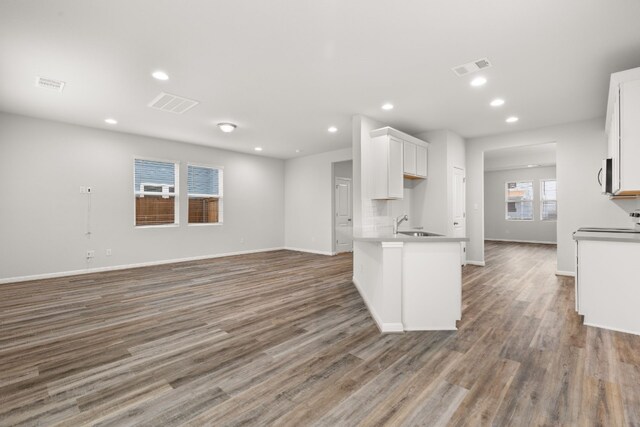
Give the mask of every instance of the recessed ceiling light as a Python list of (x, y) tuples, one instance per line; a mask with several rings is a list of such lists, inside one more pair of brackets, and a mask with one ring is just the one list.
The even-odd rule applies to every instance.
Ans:
[(384, 110), (392, 110), (394, 108), (393, 104), (389, 103), (385, 103), (381, 108)]
[(528, 168), (537, 167), (541, 165), (534, 164), (531, 164), (527, 165)]
[(237, 127), (235, 124), (229, 123), (218, 123), (218, 126), (222, 132), (228, 133), (233, 132), (236, 128)]
[(475, 77), (470, 83), (471, 86), (476, 87), (482, 86), (487, 83), (487, 79), (483, 77)]
[(502, 106), (505, 102), (503, 99), (497, 98), (490, 102), (490, 105), (494, 107)]
[(114, 125), (118, 123), (117, 120), (116, 120), (112, 118), (108, 118), (104, 120), (105, 122), (105, 123), (109, 124)]
[(295, 150), (296, 153), (299, 153), (303, 150), (298, 149)]
[(259, 152), (263, 150), (262, 147), (255, 147), (254, 150)]
[(333, 133), (337, 132), (339, 130), (334, 126), (332, 126), (328, 128), (328, 132)]
[(518, 121), (519, 119), (519, 118), (515, 116), (510, 116), (512, 117), (508, 117), (506, 120), (507, 123), (514, 123)]
[(154, 78), (158, 80), (165, 81), (169, 79), (169, 77), (167, 73), (163, 71), (159, 70), (154, 72), (153, 71), (152, 75)]

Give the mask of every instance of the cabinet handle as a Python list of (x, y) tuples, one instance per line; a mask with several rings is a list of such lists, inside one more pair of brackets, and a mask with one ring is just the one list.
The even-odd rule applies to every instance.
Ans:
[(599, 185), (602, 185), (602, 181), (601, 178), (603, 170), (603, 168), (600, 168), (599, 172), (598, 173), (597, 178)]

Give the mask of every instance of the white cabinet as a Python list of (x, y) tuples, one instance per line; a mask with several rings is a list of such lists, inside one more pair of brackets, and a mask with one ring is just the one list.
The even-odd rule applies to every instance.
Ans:
[(389, 127), (370, 131), (371, 140), (370, 173), (371, 190), (370, 199), (403, 199), (403, 177), (418, 178), (426, 178), (427, 170), (427, 151), (428, 143)]
[(608, 156), (612, 159), (612, 194), (619, 196), (629, 196), (640, 195), (640, 68), (613, 74), (611, 78), (609, 101), (607, 112)]
[(577, 240), (576, 308), (577, 312), (584, 316), (584, 325), (593, 326), (640, 335), (640, 317), (637, 313), (640, 309), (640, 287), (638, 283), (637, 261), (640, 257), (640, 243), (636, 242)]
[(403, 196), (403, 141), (387, 135), (372, 138), (372, 157), (373, 167), (371, 171), (373, 176), (371, 194), (371, 199), (401, 199)]
[(427, 147), (422, 143), (418, 144), (414, 142), (403, 141), (404, 175), (407, 178), (413, 179), (418, 178), (427, 178)]
[(404, 175), (417, 175), (417, 146), (411, 142), (403, 141), (403, 147), (404, 169)]

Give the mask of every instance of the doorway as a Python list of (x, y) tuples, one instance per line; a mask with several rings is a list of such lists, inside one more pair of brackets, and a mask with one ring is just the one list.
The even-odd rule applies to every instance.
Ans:
[(352, 214), (353, 210), (352, 179), (352, 161), (333, 163), (333, 211), (332, 215), (333, 225), (333, 254), (335, 254), (353, 251), (353, 218)]

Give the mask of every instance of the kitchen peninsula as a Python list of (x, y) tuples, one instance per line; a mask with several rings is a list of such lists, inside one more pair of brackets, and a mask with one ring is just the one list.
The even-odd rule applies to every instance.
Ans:
[(467, 242), (468, 238), (458, 237), (449, 237), (417, 230), (405, 232), (411, 234), (426, 234), (426, 236), (417, 236), (400, 233), (359, 233), (354, 236), (354, 282), (375, 321), (382, 332), (398, 332), (416, 330), (456, 330), (456, 320), (461, 320), (461, 242)]

